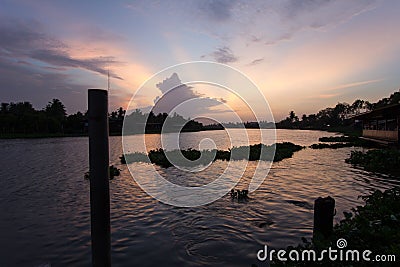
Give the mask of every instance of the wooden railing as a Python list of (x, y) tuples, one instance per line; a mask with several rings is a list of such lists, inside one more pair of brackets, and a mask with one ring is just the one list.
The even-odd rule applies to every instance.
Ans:
[(366, 137), (374, 138), (379, 139), (394, 141), (398, 141), (398, 130), (393, 131), (377, 130), (368, 130), (364, 129), (363, 132), (363, 136)]

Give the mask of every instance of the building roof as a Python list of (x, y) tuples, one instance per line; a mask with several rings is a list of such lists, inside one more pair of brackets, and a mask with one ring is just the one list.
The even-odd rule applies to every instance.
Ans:
[(371, 111), (366, 112), (356, 115), (351, 118), (359, 120), (370, 119), (378, 119), (383, 118), (394, 117), (400, 115), (400, 103), (395, 103), (397, 104), (393, 104), (378, 108)]

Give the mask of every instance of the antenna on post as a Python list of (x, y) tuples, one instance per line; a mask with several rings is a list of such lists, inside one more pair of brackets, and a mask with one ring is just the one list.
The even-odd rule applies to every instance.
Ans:
[(110, 91), (110, 79), (109, 68), (107, 72), (108, 78), (108, 82), (107, 91)]

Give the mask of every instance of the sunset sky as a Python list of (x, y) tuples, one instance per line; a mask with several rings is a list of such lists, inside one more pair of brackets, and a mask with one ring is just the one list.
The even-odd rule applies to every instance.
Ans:
[[(126, 107), (134, 92), (155, 73), (174, 64), (200, 60), (224, 63), (239, 70), (249, 77), (260, 89), (269, 103), (276, 120), (283, 119), (292, 109), (299, 115), (312, 113), (340, 102), (352, 102), (358, 98), (374, 101), (389, 95), (400, 88), (400, 1), (392, 0), (334, 0), (216, 1), (207, 0), (203, 1), (62, 1), (0, 0), (0, 102), (30, 101), (38, 109), (43, 108), (52, 98), (59, 98), (64, 103), (69, 114), (87, 109), (87, 88), (107, 88), (107, 70), (110, 69), (111, 87), (110, 108)], [(147, 107), (154, 104), (155, 95), (142, 96), (136, 107)], [(155, 92), (163, 93), (154, 84)]]

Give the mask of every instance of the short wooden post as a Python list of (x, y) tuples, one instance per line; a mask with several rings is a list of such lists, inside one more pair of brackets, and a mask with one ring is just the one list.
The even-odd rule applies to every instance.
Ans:
[(321, 235), (326, 238), (332, 234), (333, 230), (333, 218), (335, 214), (335, 200), (329, 196), (325, 198), (320, 197), (315, 200), (314, 205), (314, 221), (313, 236), (316, 237)]
[(110, 226), (110, 207), (109, 184), (109, 154), (108, 131), (108, 94), (106, 90), (96, 89), (88, 89), (88, 119), (89, 149), (89, 164), (90, 186), (91, 227), (92, 253), (92, 266), (111, 266), (111, 249)]

